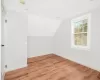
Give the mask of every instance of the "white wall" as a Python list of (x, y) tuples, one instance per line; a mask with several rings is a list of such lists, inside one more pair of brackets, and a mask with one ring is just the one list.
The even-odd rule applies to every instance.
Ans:
[[(97, 68), (96, 61), (98, 60), (92, 60), (93, 56), (93, 55), (98, 57), (99, 56), (94, 54), (92, 55), (91, 59), (88, 60), (88, 56), (89, 58), (91, 55), (89, 54), (94, 53), (98, 54), (96, 53), (100, 50), (94, 50), (95, 47), (92, 48), (90, 52), (86, 51), (77, 50), (73, 49), (70, 48), (70, 24), (70, 19), (63, 22), (61, 26), (58, 30), (57, 29), (59, 27), (60, 23), (57, 19), (56, 21), (57, 18), (62, 20), (63, 19), (71, 17), (84, 12), (88, 12), (90, 10), (98, 7), (99, 5), (100, 7), (100, 0), (92, 0), (94, 1), (86, 0), (30, 0), (26, 0), (27, 3), (25, 5), (21, 5), (19, 2), (19, 0), (4, 0), (5, 2), (6, 7), (7, 11), (12, 10), (19, 12), (18, 11), (24, 10), (28, 8), (28, 12), (29, 14), (28, 18), (29, 22), (28, 33), (28, 53), (28, 57), (31, 57), (44, 54), (45, 53), (49, 53), (53, 51), (52, 47), (51, 49), (51, 44), (53, 48), (55, 44), (55, 52), (60, 55), (65, 56), (69, 56), (65, 58), (67, 58), (74, 59), (72, 60), (79, 61), (86, 65), (92, 66), (93, 68)], [(11, 70), (19, 67), (26, 64), (26, 54), (20, 51), (15, 49), (15, 47), (13, 50), (13, 47), (9, 47), (9, 51), (7, 52), (11, 54), (6, 54), (6, 63), (8, 66), (8, 70)], [(13, 44), (10, 46), (14, 46), (14, 45), (18, 46), (18, 42), (14, 42), (11, 40), (14, 39), (14, 40), (19, 42), (19, 40), (18, 38), (14, 36), (13, 38), (12, 37), (14, 35), (18, 35), (23, 34), (24, 26), (28, 25), (26, 23), (28, 22), (24, 22), (21, 17), (22, 15), (19, 18), (17, 15), (13, 15), (13, 12), (9, 17), (15, 20), (11, 20), (12, 23), (9, 25), (15, 26), (17, 30), (18, 29), (21, 31), (12, 31), (8, 32), (13, 35), (11, 36), (8, 36), (11, 42), (9, 43)], [(94, 32), (93, 43), (92, 45), (96, 46), (94, 43), (96, 35)], [(54, 36), (54, 45), (52, 45), (52, 39), (50, 39)], [(92, 28), (95, 33), (97, 31), (96, 28)], [(95, 63), (94, 65), (89, 62), (92, 61)], [(83, 52), (87, 53), (82, 55), (79, 53), (85, 53)], [(57, 32), (55, 36), (53, 35), (55, 34), (56, 30), (58, 31)], [(15, 58), (12, 60), (11, 56)], [(18, 21), (18, 23), (14, 23), (17, 22), (16, 20), (16, 18)], [(94, 24), (98, 22), (94, 21)], [(19, 66), (15, 64), (18, 63), (19, 65)], [(21, 22), (19, 22), (19, 20), (20, 18)], [(66, 49), (67, 47), (68, 51), (66, 51)], [(74, 52), (78, 54), (73, 54)], [(96, 20), (95, 16), (94, 19), (95, 20)], [(66, 38), (65, 36), (67, 36), (67, 40)], [(96, 41), (97, 42), (98, 42), (97, 38)], [(20, 60), (22, 60), (22, 64), (21, 62)], [(23, 43), (24, 41), (20, 42)], [(92, 14), (97, 14), (95, 13), (94, 13)], [(65, 26), (69, 26), (69, 27), (67, 27)], [(100, 59), (96, 58), (97, 59), (99, 60)], [(97, 15), (96, 17), (98, 18)], [(69, 54), (66, 53), (71, 53)], [(98, 27), (97, 25), (96, 27)], [(12, 51), (10, 50), (12, 49)], [(30, 15), (31, 14), (33, 15)], [(16, 56), (18, 57), (15, 57)], [(85, 58), (87, 59), (84, 59)], [(14, 66), (11, 66), (12, 65)]]
[[(71, 20), (72, 18), (64, 20), (59, 28), (56, 33), (54, 37), (54, 43), (53, 41), (54, 45), (54, 50), (55, 50), (54, 52), (59, 55), (61, 56), (69, 59), (84, 65), (97, 70), (100, 71), (100, 61), (99, 63), (100, 59), (100, 44), (99, 46), (100, 42), (100, 35), (99, 37), (100, 31), (100, 7), (92, 11), (88, 11), (92, 13), (92, 17), (91, 28), (91, 46), (90, 50), (85, 50), (75, 49), (71, 48)], [(80, 14), (82, 15), (86, 14), (84, 13), (85, 14)], [(79, 16), (81, 15), (76, 15)]]
[(5, 55), (5, 65), (7, 65), (7, 69), (4, 70), (8, 71), (13, 70), (20, 68), (28, 66), (27, 65), (27, 44), (25, 44), (27, 40), (27, 33), (28, 21), (26, 13), (22, 12), (9, 11), (6, 16), (6, 17), (8, 21), (9, 22), (5, 23), (6, 30), (5, 34), (6, 32), (5, 38), (6, 36), (6, 41), (5, 46), (6, 50)]
[[(29, 14), (28, 19), (29, 20), (28, 27), (28, 47), (31, 47), (29, 48), (28, 49), (28, 53), (29, 57), (35, 56), (35, 54), (41, 55), (45, 53), (43, 52), (50, 53), (51, 48), (49, 49), (45, 48), (45, 44), (48, 44), (47, 42), (52, 43), (48, 41), (48, 37), (46, 36), (51, 36), (53, 37), (55, 35), (56, 31), (60, 25), (63, 19), (71, 17), (84, 12), (88, 12), (90, 10), (97, 8), (99, 5), (100, 7), (100, 0), (96, 0), (92, 1), (88, 0), (29, 0), (31, 1), (27, 1), (28, 10)], [(43, 42), (46, 40), (47, 40), (46, 43)], [(40, 47), (37, 48), (36, 46), (40, 46)], [(41, 47), (41, 42), (43, 46)], [(52, 51), (53, 53), (53, 49), (52, 47)], [(37, 43), (38, 44), (36, 44), (33, 43)], [(60, 40), (59, 38), (58, 41)], [(33, 45), (31, 44), (35, 44), (34, 45)], [(41, 40), (38, 40), (39, 39)], [(42, 52), (44, 53), (41, 53)]]
[(52, 45), (53, 41), (51, 40), (53, 40), (51, 36), (28, 36), (28, 48), (27, 46), (28, 50), (28, 57), (40, 56), (41, 55), (49, 54), (53, 52), (52, 47)]
[(33, 14), (29, 14), (28, 17), (28, 57), (40, 56), (40, 55), (52, 53), (53, 52), (52, 43), (53, 37), (56, 32), (57, 28), (60, 26), (61, 20), (56, 19), (52, 19), (41, 16), (38, 16)]
[(32, 14), (28, 14), (28, 36), (54, 36), (55, 33), (58, 27), (60, 26), (61, 20), (57, 19), (59, 20), (55, 19), (52, 19), (41, 16), (39, 16)]

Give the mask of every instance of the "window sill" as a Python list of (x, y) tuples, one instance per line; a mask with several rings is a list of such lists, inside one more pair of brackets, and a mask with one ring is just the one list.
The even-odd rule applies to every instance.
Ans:
[(89, 52), (90, 48), (89, 46), (78, 46), (74, 45), (70, 47), (72, 48), (82, 50), (88, 50)]

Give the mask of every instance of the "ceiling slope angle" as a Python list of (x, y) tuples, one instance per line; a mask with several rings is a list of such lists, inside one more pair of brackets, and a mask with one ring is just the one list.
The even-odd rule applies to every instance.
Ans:
[(41, 16), (49, 17), (50, 18), (54, 18), (59, 17), (60, 19), (64, 19), (68, 18), (73, 17), (76, 15), (84, 13), (92, 10), (98, 7), (99, 5), (100, 7), (100, 0), (30, 0), (27, 2), (29, 13), (31, 13)]
[(38, 16), (33, 14), (29, 14), (28, 17), (28, 36), (54, 36), (56, 32), (56, 31), (60, 25), (61, 24), (61, 20), (55, 19), (51, 19), (46, 17)]

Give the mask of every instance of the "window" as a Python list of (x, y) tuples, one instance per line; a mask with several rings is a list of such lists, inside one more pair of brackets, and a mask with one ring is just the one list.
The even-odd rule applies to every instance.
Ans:
[(72, 39), (72, 47), (81, 48), (86, 48), (86, 49), (90, 47), (90, 22), (91, 14), (87, 14), (87, 15), (82, 16), (75, 19), (73, 19), (71, 20), (72, 34), (71, 41)]

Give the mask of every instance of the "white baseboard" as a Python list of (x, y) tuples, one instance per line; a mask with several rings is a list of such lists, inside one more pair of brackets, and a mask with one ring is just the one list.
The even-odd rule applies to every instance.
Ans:
[(78, 61), (71, 58), (69, 58), (63, 55), (55, 54), (62, 57), (66, 59), (68, 59), (72, 61), (82, 65), (92, 69), (97, 71), (100, 72), (100, 69), (93, 67), (94, 66), (87, 65), (84, 63)]
[(5, 75), (5, 71), (3, 74), (1, 71), (1, 80), (4, 80)]
[(23, 64), (25, 65), (17, 66), (18, 67), (8, 69), (8, 67), (5, 71), (5, 73), (11, 71), (22, 68), (27, 67), (27, 64)]

